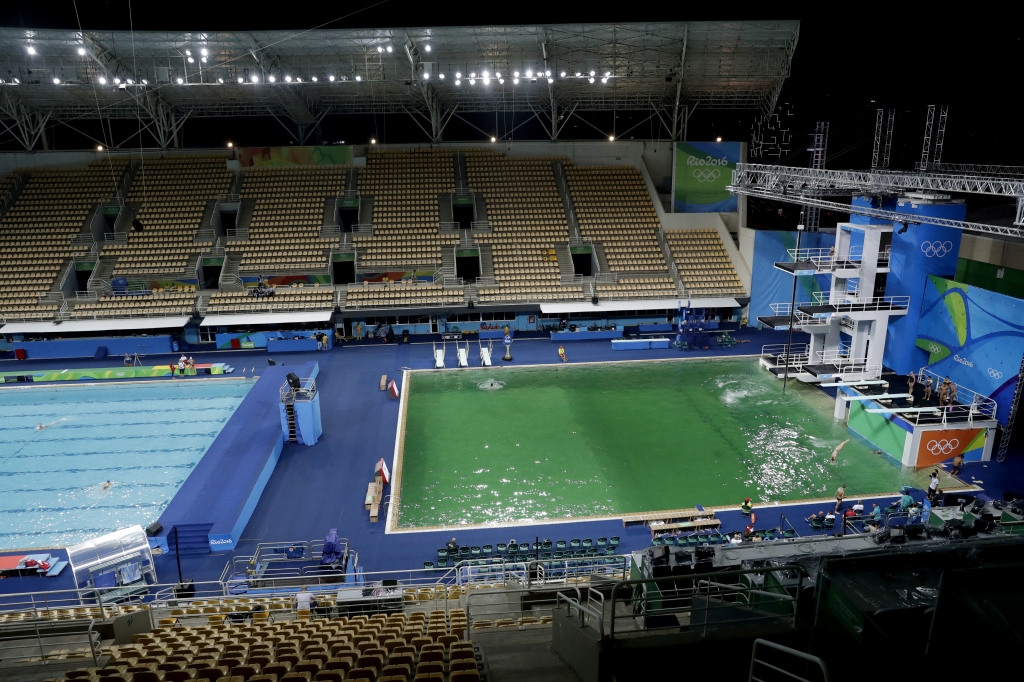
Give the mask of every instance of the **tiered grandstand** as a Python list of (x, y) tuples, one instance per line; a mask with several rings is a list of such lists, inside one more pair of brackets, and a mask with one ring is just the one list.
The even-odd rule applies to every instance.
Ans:
[(71, 319), (96, 318), (116, 318), (140, 316), (192, 316), (196, 299), (196, 291), (194, 286), (181, 291), (154, 290), (151, 295), (137, 295), (101, 296), (96, 302), (78, 303), (70, 314)]
[(745, 296), (746, 293), (717, 230), (672, 230), (664, 233), (682, 282), (687, 292), (693, 296)]
[(277, 312), (303, 310), (331, 310), (334, 306), (334, 293), (331, 288), (309, 287), (279, 287), (274, 289), (274, 296), (254, 298), (249, 291), (223, 291), (215, 292), (210, 296), (205, 313), (244, 313)]
[(563, 283), (555, 247), (568, 245), (569, 235), (566, 214), (556, 185), (553, 162), (568, 160), (541, 158), (510, 158), (493, 153), (481, 152), (466, 156), (469, 187), (484, 197), (493, 233), (481, 235), (477, 238), (480, 243), (490, 245), (493, 256), (493, 267), (498, 286), (480, 289), (480, 302), (580, 300), (583, 296), (583, 287), (570, 281)]
[(256, 203), (247, 232), (247, 238), (228, 242), (225, 248), (227, 252), (241, 252), (239, 272), (244, 274), (298, 271), (327, 270), (329, 250), (339, 244), (338, 238), (320, 238), (320, 228), (324, 224), (325, 202), (334, 199), (346, 189), (347, 166), (313, 166), (288, 168), (254, 167), (246, 170), (241, 189), (241, 199), (254, 199)]
[[(114, 195), (125, 170), (125, 163), (95, 162), (86, 168), (64, 169), (42, 169), (26, 172), (27, 179), (15, 203), (6, 211), (0, 224), (0, 314), (6, 319), (52, 319), (62, 308), (61, 298), (40, 302), (67, 266), (70, 258), (86, 255), (90, 251), (91, 237), (83, 242), (73, 243), (86, 226), (86, 221), (97, 202)], [(13, 186), (14, 180), (9, 177), (8, 188)]]
[(621, 273), (664, 273), (668, 271), (665, 259), (657, 239), (660, 224), (651, 197), (640, 172), (636, 168), (622, 166), (602, 167), (587, 167), (571, 166), (566, 169), (573, 203), (582, 237), (602, 245), (611, 271)]
[(126, 242), (105, 245), (100, 255), (117, 259), (112, 276), (144, 281), (161, 276), (169, 278), (186, 275), (190, 261), (204, 249), (213, 246), (212, 242), (197, 242), (196, 233), (201, 227), (208, 202), (228, 192), (233, 175), (225, 166), (225, 154), (146, 159), (140, 165), (127, 199), (127, 204), (140, 203), (136, 218), (143, 226), (143, 231), (127, 231)]
[(436, 269), (441, 265), (443, 246), (457, 244), (458, 235), (442, 235), (439, 231), (439, 195), (452, 193), (455, 188), (454, 162), (451, 150), (427, 149), (429, 150), (369, 151), (365, 168), (359, 172), (358, 192), (373, 197), (372, 236), (358, 236), (353, 239), (358, 257), (358, 266), (379, 271), (413, 268)]

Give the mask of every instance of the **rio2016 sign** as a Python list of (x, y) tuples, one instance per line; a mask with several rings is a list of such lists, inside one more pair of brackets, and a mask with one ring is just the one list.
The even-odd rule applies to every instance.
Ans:
[(673, 212), (737, 212), (737, 198), (726, 190), (731, 181), (732, 172), (740, 159), (742, 145), (738, 142), (677, 142), (675, 147), (673, 201)]

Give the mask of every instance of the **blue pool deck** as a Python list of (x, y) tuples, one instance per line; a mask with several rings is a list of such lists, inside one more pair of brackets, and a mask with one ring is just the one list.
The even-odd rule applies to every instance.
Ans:
[[(622, 551), (637, 550), (650, 544), (650, 531), (641, 525), (624, 528), (620, 520), (577, 522), (476, 530), (385, 534), (385, 517), (372, 524), (363, 504), (367, 483), (372, 479), (374, 463), (383, 457), (390, 465), (394, 450), (399, 403), (379, 389), (380, 377), (400, 378), (402, 369), (430, 369), (432, 364), (430, 343), (384, 344), (345, 344), (329, 351), (275, 355), (262, 350), (195, 353), (196, 362), (228, 362), (239, 372), (254, 368), (257, 375), (300, 370), (303, 363), (318, 362), (318, 377), (324, 433), (314, 446), (284, 444), (275, 467), (232, 553), (181, 556), (182, 577), (215, 581), (232, 555), (250, 555), (258, 542), (306, 541), (321, 538), (335, 526), (359, 556), (359, 565), (367, 572), (416, 568), (435, 558), (437, 549), (454, 535), (460, 544), (479, 545), (517, 540), (589, 538), (620, 536)], [(762, 344), (785, 343), (787, 333), (746, 329), (733, 334), (745, 342), (729, 348), (690, 352), (669, 349), (625, 353), (613, 351), (609, 340), (578, 342), (565, 347), (570, 362), (737, 356), (759, 354)], [(1024, 491), (1024, 453), (1012, 451), (1005, 462), (966, 465), (964, 480), (978, 479), (991, 497), (1001, 498), (1005, 490)], [(512, 346), (513, 365), (558, 363), (557, 346), (548, 339), (519, 339)], [(803, 518), (824, 507), (821, 502), (760, 509), (757, 527), (774, 527), (783, 512), (802, 535), (812, 533)], [(39, 586), (30, 589), (58, 589), (60, 579), (0, 580), (0, 593), (23, 590), (31, 582)], [(86, 367), (98, 361), (11, 361), (0, 361), (1, 370), (38, 366)], [(156, 557), (159, 581), (172, 583), (178, 579), (174, 555)], [(741, 530), (748, 522), (736, 512), (718, 512), (723, 531)], [(272, 414), (261, 417), (279, 430), (275, 397)], [(206, 488), (200, 494), (216, 499), (217, 488)], [(278, 361), (273, 369), (267, 365), (268, 356)], [(12, 590), (14, 582), (21, 582), (21, 590)], [(276, 375), (268, 385), (280, 385)]]

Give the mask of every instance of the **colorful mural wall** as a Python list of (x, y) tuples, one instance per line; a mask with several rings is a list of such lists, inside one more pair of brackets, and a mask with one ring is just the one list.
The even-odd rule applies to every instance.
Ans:
[(742, 142), (676, 142), (673, 175), (673, 212), (689, 213), (712, 212), (734, 212), (738, 210), (738, 199), (726, 189), (731, 181), (732, 172), (741, 160)]
[(345, 145), (336, 146), (260, 147), (238, 148), (239, 159), (241, 167), (260, 166), (330, 165), (346, 165), (352, 163), (352, 147)]
[(926, 354), (926, 366), (933, 371), (975, 391), (991, 396), (997, 402), (997, 420), (1005, 425), (1017, 379), (1024, 348), (1024, 301), (936, 276), (927, 276), (925, 284), (920, 320), (916, 330), (916, 346)]

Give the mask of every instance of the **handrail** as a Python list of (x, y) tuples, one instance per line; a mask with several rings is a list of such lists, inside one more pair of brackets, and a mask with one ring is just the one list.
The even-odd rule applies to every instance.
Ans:
[(827, 666), (821, 658), (771, 641), (759, 638), (754, 641), (751, 658), (751, 664), (747, 682), (761, 682), (761, 678), (755, 677), (755, 667), (757, 663), (769, 668), (799, 682), (810, 682), (807, 678), (799, 676), (775, 665), (766, 662), (757, 658), (758, 647), (763, 646), (800, 659), (804, 661), (817, 664), (822, 674), (823, 682), (829, 682), (829, 676)]
[(566, 616), (572, 616), (571, 611), (574, 607), (578, 612), (581, 628), (586, 624), (584, 616), (588, 616), (596, 621), (600, 639), (604, 640), (604, 622), (603, 613), (597, 611), (588, 607), (577, 600), (567, 596), (561, 592), (556, 593), (556, 610), (563, 601), (566, 603)]

